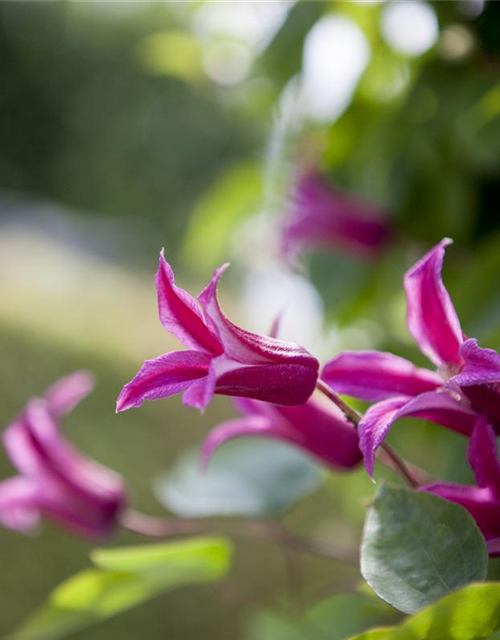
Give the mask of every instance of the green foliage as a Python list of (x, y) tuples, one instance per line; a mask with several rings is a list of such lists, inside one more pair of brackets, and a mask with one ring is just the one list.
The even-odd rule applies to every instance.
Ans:
[(235, 224), (249, 214), (255, 213), (262, 200), (262, 171), (260, 165), (250, 162), (243, 162), (226, 169), (199, 201), (193, 210), (186, 235), (183, 252), (192, 267), (194, 262), (201, 270), (212, 269), (225, 258), (227, 246), (227, 241)]
[(185, 517), (202, 517), (220, 515), (266, 516), (283, 513), (289, 509), (300, 499), (317, 489), (323, 482), (322, 473), (309, 458), (289, 445), (278, 442), (246, 439), (228, 443), (216, 452), (205, 472), (200, 469), (199, 452), (191, 452), (181, 459), (168, 474), (156, 483), (156, 494), (160, 502), (176, 514)]
[(405, 620), (400, 626), (390, 629), (370, 632), (351, 639), (353, 640), (483, 640), (497, 638), (500, 627), (500, 583), (487, 583), (472, 585), (458, 592), (449, 595), (415, 615)]
[(405, 613), (413, 613), (444, 595), (474, 581), (485, 579), (487, 571), (488, 556), (484, 539), (470, 514), (462, 507), (430, 494), (389, 487), (382, 485), (367, 515), (361, 550), (361, 571), (371, 588), (388, 603)]
[(200, 538), (179, 542), (108, 550), (103, 549), (94, 551), (91, 556), (97, 568), (84, 570), (58, 586), (49, 596), (47, 603), (12, 636), (13, 640), (55, 640), (68, 637), (78, 631), (86, 628), (144, 602), (164, 592), (187, 584), (211, 582), (222, 578), (229, 568), (231, 548), (226, 540), (215, 538)]

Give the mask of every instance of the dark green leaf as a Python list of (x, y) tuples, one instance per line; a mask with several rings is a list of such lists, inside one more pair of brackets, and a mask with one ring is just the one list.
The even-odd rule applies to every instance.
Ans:
[(367, 516), (361, 551), (361, 572), (373, 590), (388, 603), (405, 613), (412, 613), (470, 582), (484, 579), (487, 571), (488, 557), (485, 542), (474, 521), (467, 511), (460, 506), (423, 492), (414, 492), (399, 488), (390, 488), (382, 485)]
[(267, 516), (286, 511), (298, 500), (318, 488), (322, 482), (321, 472), (308, 457), (288, 445), (278, 442), (251, 440), (239, 440), (227, 444), (216, 452), (206, 473), (200, 469), (198, 452), (193, 452), (182, 458), (169, 474), (156, 483), (156, 495), (161, 502), (177, 515), (185, 517), (201, 517), (223, 515)]

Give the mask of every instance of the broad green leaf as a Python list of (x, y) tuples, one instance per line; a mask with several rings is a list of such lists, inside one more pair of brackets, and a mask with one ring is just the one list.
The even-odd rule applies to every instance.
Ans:
[(155, 491), (159, 501), (176, 514), (183, 517), (202, 517), (222, 515), (267, 516), (285, 512), (297, 501), (318, 488), (323, 483), (323, 477), (317, 466), (305, 455), (285, 443), (249, 439), (230, 442), (216, 452), (206, 472), (200, 469), (198, 452), (190, 452), (179, 461), (170, 472), (156, 483)]
[(184, 245), (183, 252), (191, 265), (195, 259), (200, 268), (213, 268), (215, 264), (223, 260), (228, 240), (231, 232), (237, 222), (246, 216), (256, 211), (261, 203), (262, 195), (262, 170), (259, 164), (246, 162), (232, 166), (223, 173), (211, 188), (199, 201), (192, 214)]
[(45, 605), (37, 612), (12, 636), (12, 640), (56, 640), (67, 637), (79, 631), (144, 602), (165, 591), (188, 584), (210, 582), (222, 578), (229, 567), (231, 548), (228, 542), (219, 538), (195, 538), (187, 541), (140, 546), (110, 550), (96, 550), (90, 555), (97, 567), (85, 570), (66, 580), (53, 591)]
[(500, 583), (485, 583), (470, 586), (457, 593), (448, 596), (414, 616), (410, 618), (401, 625), (389, 636), (390, 640), (482, 640), (490, 637), (500, 629)]
[(471, 516), (462, 507), (427, 493), (387, 487), (382, 485), (367, 516), (361, 550), (361, 572), (373, 590), (383, 599), (396, 608), (406, 613), (414, 613), (443, 596), (462, 587), (470, 582), (484, 580), (487, 570), (488, 556), (484, 539)]
[(328, 640), (344, 640), (375, 625), (379, 625), (395, 622), (398, 615), (396, 611), (370, 594), (353, 593), (335, 595), (324, 600), (312, 607), (304, 616), (288, 619), (264, 612), (252, 618), (247, 635), (248, 640), (317, 640), (317, 638), (328, 638)]
[(353, 637), (347, 640), (389, 640), (393, 631), (393, 628), (382, 628), (378, 629), (374, 629), (360, 635)]

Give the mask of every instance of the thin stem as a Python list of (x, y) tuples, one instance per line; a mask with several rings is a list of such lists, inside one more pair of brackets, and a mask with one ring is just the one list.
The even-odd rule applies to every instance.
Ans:
[(317, 385), (317, 389), (320, 391), (339, 408), (340, 408), (348, 420), (353, 423), (357, 427), (361, 420), (361, 415), (356, 411), (350, 407), (324, 382), (322, 380), (318, 380)]
[(215, 532), (225, 533), (255, 538), (281, 546), (285, 546), (298, 552), (350, 564), (358, 565), (359, 559), (357, 552), (349, 549), (341, 549), (329, 543), (310, 539), (290, 531), (278, 521), (257, 521), (251, 520), (239, 521), (235, 520), (222, 522), (200, 519), (165, 519), (148, 516), (133, 510), (127, 510), (120, 516), (120, 524), (126, 529), (150, 537), (167, 537)]
[[(415, 476), (424, 477), (423, 473), (408, 463), (398, 455), (394, 449), (384, 442), (381, 446), (384, 454), (380, 456), (380, 461), (384, 464), (400, 474), (411, 488), (416, 488), (420, 485)], [(361, 420), (361, 415), (347, 404), (325, 383), (321, 380), (317, 381), (317, 389), (321, 392), (339, 408), (341, 409), (347, 419), (357, 428)]]

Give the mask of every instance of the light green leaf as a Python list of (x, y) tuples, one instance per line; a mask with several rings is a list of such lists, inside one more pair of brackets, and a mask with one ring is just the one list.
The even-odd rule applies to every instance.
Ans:
[(287, 511), (295, 502), (318, 488), (323, 483), (323, 477), (317, 466), (306, 456), (289, 445), (279, 442), (246, 439), (230, 442), (216, 452), (206, 473), (200, 469), (198, 452), (192, 452), (183, 457), (173, 469), (156, 483), (155, 492), (160, 502), (176, 514), (183, 517), (203, 517), (220, 515), (267, 516)]
[(196, 260), (200, 268), (213, 268), (216, 264), (224, 259), (225, 251), (230, 234), (236, 223), (247, 215), (256, 212), (262, 200), (262, 170), (260, 165), (250, 162), (244, 162), (232, 166), (223, 173), (207, 193), (199, 201), (192, 214), (183, 249), (184, 256), (188, 258), (191, 265)]
[(400, 626), (389, 636), (390, 640), (482, 640), (490, 637), (500, 629), (500, 583), (485, 583), (470, 586), (457, 593), (453, 593), (409, 619)]
[(374, 629), (360, 635), (351, 638), (348, 640), (389, 640), (393, 631), (393, 628), (383, 628), (379, 629)]
[(414, 613), (446, 594), (462, 587), (467, 583), (484, 579), (487, 571), (488, 556), (484, 540), (472, 517), (462, 507), (427, 493), (387, 487), (382, 485), (367, 516), (361, 550), (361, 572), (371, 587), (382, 599), (403, 612)]
[(228, 570), (231, 552), (230, 544), (222, 538), (196, 538), (185, 541), (108, 550), (99, 548), (90, 554), (97, 567), (85, 570), (66, 580), (53, 591), (45, 605), (36, 613), (13, 635), (12, 640), (56, 640), (67, 637), (79, 631), (144, 602), (165, 591), (187, 584), (210, 582), (221, 578)]

